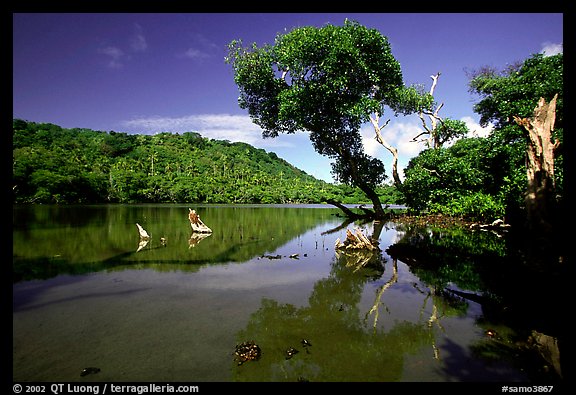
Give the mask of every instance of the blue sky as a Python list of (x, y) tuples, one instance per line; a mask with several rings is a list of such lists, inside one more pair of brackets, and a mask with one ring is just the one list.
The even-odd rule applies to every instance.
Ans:
[[(554, 54), (563, 51), (563, 14), (559, 13), (369, 13), (52, 13), (14, 13), (13, 18), (13, 117), (36, 122), (50, 122), (66, 128), (87, 128), (95, 130), (151, 134), (168, 131), (177, 132), (196, 131), (209, 138), (245, 142), (276, 153), (297, 167), (318, 178), (331, 181), (329, 160), (315, 153), (306, 133), (283, 135), (274, 139), (262, 139), (261, 131), (238, 105), (238, 89), (234, 82), (232, 68), (224, 62), (227, 44), (234, 39), (242, 39), (244, 43), (272, 44), (276, 35), (300, 26), (342, 25), (346, 18), (378, 30), (389, 39), (393, 54), (400, 64), (406, 84), (424, 84), (427, 91), (432, 84), (431, 75), (441, 72), (435, 92), (436, 101), (445, 103), (438, 115), (465, 121), (478, 136), (487, 133), (478, 124), (479, 116), (473, 112), (473, 105), (479, 98), (469, 93), (467, 71), (490, 65), (500, 69), (539, 53)], [(389, 143), (400, 150), (400, 169), (425, 146), (409, 141), (423, 129), (417, 116), (395, 117), (389, 112), (384, 119), (393, 118), (382, 132)], [(372, 126), (368, 123), (362, 130), (367, 152), (383, 161), (390, 177), (391, 155), (375, 141)]]

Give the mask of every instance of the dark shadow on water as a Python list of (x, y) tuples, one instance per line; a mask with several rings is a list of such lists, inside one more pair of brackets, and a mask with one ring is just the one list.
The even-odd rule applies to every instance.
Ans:
[[(90, 299), (104, 297), (106, 298), (121, 297), (147, 291), (150, 288), (143, 288), (128, 290), (121, 290), (112, 292), (100, 293), (92, 293), (77, 295), (59, 299), (51, 300), (53, 301), (37, 304), (39, 303), (34, 303), (35, 300), (42, 299), (41, 294), (47, 290), (43, 287), (40, 286), (33, 289), (19, 290), (18, 294), (14, 296), (13, 307), (13, 312), (18, 312), (44, 308), (48, 306), (63, 303), (72, 302), (85, 303), (85, 301)], [(90, 304), (86, 302), (86, 308), (90, 309)]]
[(471, 350), (467, 350), (450, 339), (446, 339), (445, 344), (441, 346), (441, 352), (443, 364), (442, 370), (446, 376), (451, 381), (474, 382), (525, 382), (529, 381), (528, 377), (512, 365), (512, 361), (502, 360), (502, 350), (496, 350), (492, 355), (493, 359), (479, 357), (478, 355), (470, 355)]

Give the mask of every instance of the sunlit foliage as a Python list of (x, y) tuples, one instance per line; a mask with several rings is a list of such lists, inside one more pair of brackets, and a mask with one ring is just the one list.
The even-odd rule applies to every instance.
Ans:
[[(321, 203), (333, 199), (346, 203), (364, 203), (367, 199), (359, 189), (342, 185), (334, 185), (317, 179), (296, 168), (273, 153), (258, 149), (248, 144), (208, 139), (195, 132), (185, 132), (181, 134), (161, 133), (154, 135), (140, 135), (79, 129), (66, 129), (56, 125), (13, 120), (13, 201), (17, 203), (138, 203), (146, 202), (251, 203)], [(378, 191), (386, 203), (395, 203), (399, 197), (395, 188), (382, 186)]]

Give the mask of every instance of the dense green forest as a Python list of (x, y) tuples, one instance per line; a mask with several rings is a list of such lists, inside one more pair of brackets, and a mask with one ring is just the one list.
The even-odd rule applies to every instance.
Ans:
[[(55, 203), (62, 204), (85, 203), (238, 203), (323, 203), (330, 199), (344, 203), (364, 203), (369, 201), (358, 188), (328, 183), (317, 179), (298, 169), (276, 155), (245, 143), (208, 139), (195, 132), (163, 133), (149, 135), (96, 131), (88, 129), (67, 129), (53, 124), (31, 122), (15, 119), (13, 125), (13, 203)], [(398, 203), (401, 196), (394, 187), (382, 186), (378, 191), (383, 202)]]

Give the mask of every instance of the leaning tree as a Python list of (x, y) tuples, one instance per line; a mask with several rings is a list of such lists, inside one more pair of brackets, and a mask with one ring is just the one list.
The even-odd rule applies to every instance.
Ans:
[[(253, 121), (263, 129), (263, 137), (275, 137), (282, 133), (294, 133), (298, 131), (307, 131), (316, 151), (333, 159), (332, 172), (338, 181), (360, 188), (373, 203), (373, 217), (381, 219), (384, 215), (383, 207), (374, 189), (386, 179), (383, 162), (364, 153), (360, 129), (363, 124), (370, 121), (379, 129), (378, 121), (387, 106), (397, 114), (409, 114), (423, 108), (432, 108), (432, 97), (413, 88), (404, 86), (400, 65), (392, 54), (388, 40), (378, 31), (347, 20), (343, 26), (326, 25), (320, 28), (307, 26), (296, 28), (287, 33), (277, 35), (274, 44), (244, 46), (240, 40), (230, 42), (226, 62), (233, 66), (235, 81), (240, 91), (239, 106), (247, 110)], [(393, 168), (393, 178), (398, 180), (397, 169)]]

